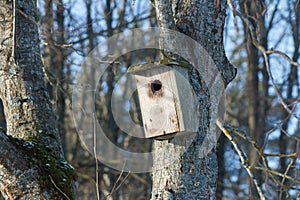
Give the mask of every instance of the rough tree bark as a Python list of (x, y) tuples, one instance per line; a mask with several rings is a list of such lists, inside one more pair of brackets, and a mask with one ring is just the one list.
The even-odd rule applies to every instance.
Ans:
[(36, 20), (37, 16), (36, 1), (18, 0), (0, 0), (0, 80), (1, 84), (0, 93), (0, 97), (3, 103), (4, 110), (7, 126), (7, 132), (0, 131), (0, 190), (3, 196), (7, 199), (74, 199), (74, 180), (76, 177), (74, 170), (64, 159), (59, 135), (55, 125), (55, 121), (48, 94), (46, 90), (43, 75), (39, 44), (39, 38)]
[[(215, 199), (216, 187), (216, 183), (218, 171), (217, 157), (214, 149), (205, 157), (201, 159), (201, 145), (206, 135), (205, 135), (209, 127), (210, 109), (210, 105), (208, 90), (200, 74), (193, 70), (190, 76), (190, 82), (192, 83), (200, 105), (200, 125), (195, 139), (188, 149), (183, 149), (180, 145), (168, 140), (162, 141), (154, 141), (155, 156), (153, 162), (153, 183), (152, 200), (157, 199)], [(226, 15), (226, 0), (200, 0), (202, 1), (182, 0), (173, 1), (169, 0), (156, 0), (155, 3), (157, 18), (160, 27), (178, 30), (200, 43), (206, 50), (214, 61), (219, 70), (226, 86), (235, 76), (236, 72), (233, 66), (229, 63), (225, 55), (223, 43), (223, 32), (224, 22)], [(171, 157), (180, 157), (169, 165), (163, 163)], [(186, 137), (180, 142), (185, 143), (190, 138)]]

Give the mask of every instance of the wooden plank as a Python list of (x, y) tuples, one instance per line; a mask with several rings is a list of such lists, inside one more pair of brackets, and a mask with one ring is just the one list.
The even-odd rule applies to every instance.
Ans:
[[(176, 108), (174, 102), (172, 79), (174, 77), (168, 67), (161, 67), (159, 68), (155, 68), (155, 70), (147, 70), (136, 74), (137, 84), (138, 88), (138, 92), (142, 115), (144, 128), (145, 129), (146, 137), (154, 137), (170, 133), (179, 132), (179, 124), (176, 112)], [(153, 91), (155, 84), (159, 81), (161, 83), (161, 87), (158, 91)]]
[(179, 101), (174, 104), (178, 105), (176, 107), (178, 115), (180, 126), (180, 131), (185, 132), (197, 132), (199, 125), (199, 113), (198, 102), (192, 87), (189, 81), (188, 72), (189, 71), (185, 68), (174, 66), (174, 79), (176, 80), (176, 84), (174, 88), (175, 88), (179, 91), (177, 93), (179, 98), (174, 100)]

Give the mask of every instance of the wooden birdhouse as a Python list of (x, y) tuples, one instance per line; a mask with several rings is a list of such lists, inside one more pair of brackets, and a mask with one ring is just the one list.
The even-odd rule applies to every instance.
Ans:
[(129, 73), (133, 74), (136, 80), (138, 95), (142, 117), (144, 130), (145, 134), (145, 138), (166, 139), (173, 137), (175, 133), (181, 134), (188, 133), (195, 133), (198, 129), (199, 119), (198, 104), (192, 88), (189, 82), (188, 73), (188, 68), (171, 65), (173, 66), (151, 63), (144, 64), (133, 66), (128, 69)]

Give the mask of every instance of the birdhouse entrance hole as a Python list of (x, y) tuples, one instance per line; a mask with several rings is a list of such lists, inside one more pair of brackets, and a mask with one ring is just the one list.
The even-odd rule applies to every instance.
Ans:
[(151, 84), (151, 90), (153, 94), (156, 92), (158, 92), (160, 89), (161, 91), (162, 85), (161, 81), (157, 80), (154, 80)]

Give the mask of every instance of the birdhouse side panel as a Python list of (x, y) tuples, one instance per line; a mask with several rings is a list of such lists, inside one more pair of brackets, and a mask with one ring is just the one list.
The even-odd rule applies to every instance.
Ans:
[(176, 105), (177, 112), (178, 114), (180, 131), (183, 132), (188, 132), (192, 133), (197, 132), (199, 125), (199, 117), (198, 102), (196, 96), (192, 87), (189, 80), (188, 69), (182, 67), (176, 66), (174, 66), (174, 76), (175, 76), (174, 80), (176, 80), (175, 87), (178, 91), (177, 93), (178, 95), (176, 99), (175, 98), (177, 107)]

